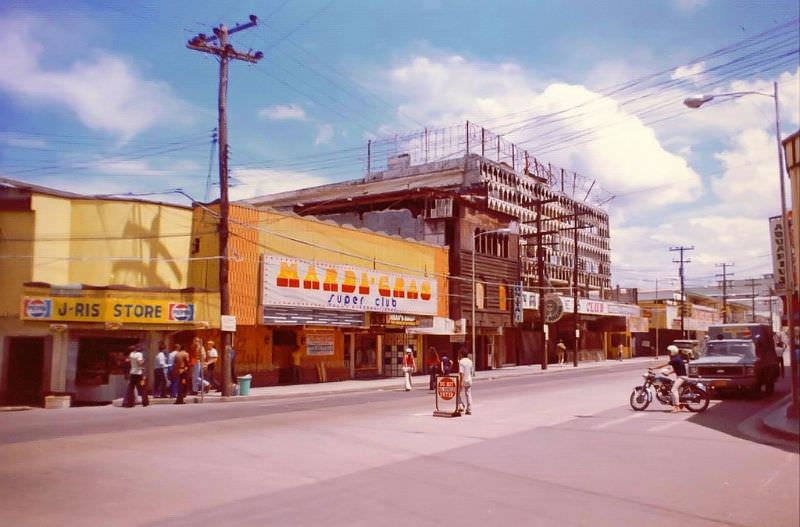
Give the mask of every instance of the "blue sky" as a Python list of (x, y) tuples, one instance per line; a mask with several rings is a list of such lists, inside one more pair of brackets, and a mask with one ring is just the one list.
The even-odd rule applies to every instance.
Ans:
[(612, 282), (647, 289), (669, 286), (678, 276), (669, 246), (695, 245), (686, 274), (689, 286), (713, 283), (717, 263), (734, 263), (735, 278), (757, 277), (772, 270), (766, 218), (779, 212), (773, 100), (759, 95), (716, 101), (696, 111), (683, 107), (682, 98), (698, 93), (770, 92), (778, 80), (784, 136), (800, 127), (798, 52), (798, 0), (505, 1), (485, 2), (438, 0), (366, 2), (352, 0), (198, 1), (10, 1), (0, 7), (0, 154), (0, 175), (81, 193), (153, 193), (152, 199), (187, 202), (180, 194), (161, 193), (178, 187), (198, 200), (217, 198), (215, 155), (209, 186), (210, 134), (216, 125), (217, 63), (213, 57), (186, 49), (186, 40), (219, 24), (245, 23), (251, 13), (260, 16), (259, 27), (234, 34), (232, 42), (240, 51), (262, 50), (266, 57), (258, 64), (232, 63), (230, 75), (229, 114), (234, 199), (364, 176), (367, 139), (381, 141), (398, 133), (459, 127), (467, 118), (520, 144), (539, 159), (597, 181), (595, 195), (614, 196), (604, 204), (612, 220)]

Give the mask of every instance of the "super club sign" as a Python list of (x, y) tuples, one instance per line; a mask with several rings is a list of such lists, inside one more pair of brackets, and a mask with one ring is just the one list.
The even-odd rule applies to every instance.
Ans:
[(273, 256), (265, 256), (263, 260), (263, 305), (289, 306), (358, 311), (435, 315), (437, 311), (437, 284), (434, 278), (384, 272), (349, 266)]

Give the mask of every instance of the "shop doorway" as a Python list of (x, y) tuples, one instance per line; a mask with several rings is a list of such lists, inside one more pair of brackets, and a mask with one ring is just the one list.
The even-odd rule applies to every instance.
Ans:
[(8, 389), (7, 398), (9, 404), (18, 405), (43, 405), (44, 351), (44, 338), (34, 337), (11, 337), (9, 341), (9, 357), (7, 377), (7, 385)]

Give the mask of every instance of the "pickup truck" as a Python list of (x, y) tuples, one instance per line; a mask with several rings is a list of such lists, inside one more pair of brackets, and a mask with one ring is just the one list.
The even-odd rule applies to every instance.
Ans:
[(755, 396), (761, 394), (763, 386), (767, 394), (772, 394), (779, 371), (776, 354), (770, 347), (763, 345), (757, 340), (745, 339), (717, 339), (708, 341), (705, 346), (705, 352), (703, 357), (689, 363), (687, 375), (691, 378), (701, 378), (710, 389), (717, 391), (746, 389)]

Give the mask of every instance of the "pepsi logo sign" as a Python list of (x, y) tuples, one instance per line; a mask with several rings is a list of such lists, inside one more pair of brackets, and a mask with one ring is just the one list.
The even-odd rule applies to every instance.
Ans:
[(194, 320), (194, 305), (185, 303), (177, 303), (173, 304), (169, 304), (169, 320), (172, 320), (182, 322)]
[(31, 299), (25, 301), (25, 313), (28, 317), (45, 319), (50, 318), (52, 310), (52, 300), (48, 299)]

